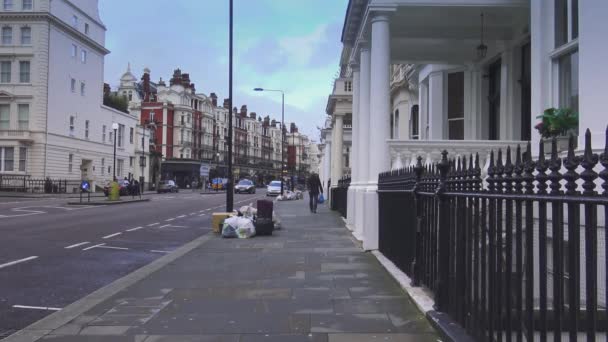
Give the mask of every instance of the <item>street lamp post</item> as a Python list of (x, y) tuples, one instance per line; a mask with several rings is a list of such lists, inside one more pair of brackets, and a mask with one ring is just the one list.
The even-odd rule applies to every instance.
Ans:
[(114, 140), (113, 159), (113, 180), (115, 181), (117, 180), (116, 175), (116, 156), (117, 136), (117, 131), (119, 127), (119, 126), (115, 121), (112, 125), (112, 127), (114, 134)]
[(284, 125), (284, 90), (270, 89), (258, 88), (254, 88), (254, 91), (263, 91), (276, 92), (280, 92), (282, 96), (282, 104), (281, 127), (281, 172), (280, 176), (281, 182), (281, 195), (283, 195), (284, 191), (284, 187), (283, 183), (284, 183), (283, 177), (284, 169), (284, 142), (285, 138)]

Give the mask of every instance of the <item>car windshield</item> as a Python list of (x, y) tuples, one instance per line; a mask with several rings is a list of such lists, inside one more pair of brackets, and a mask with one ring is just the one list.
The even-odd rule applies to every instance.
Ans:
[(270, 184), (270, 186), (274, 186), (279, 187), (281, 186), (281, 182), (279, 181), (272, 181)]
[(251, 181), (247, 180), (242, 180), (237, 184), (240, 185), (251, 185), (252, 183)]

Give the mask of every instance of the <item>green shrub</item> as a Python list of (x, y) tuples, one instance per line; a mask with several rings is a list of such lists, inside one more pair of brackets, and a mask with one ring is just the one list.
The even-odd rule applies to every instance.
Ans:
[(114, 182), (111, 183), (110, 188), (108, 199), (111, 201), (116, 201), (120, 200), (120, 189), (118, 183), (114, 181)]

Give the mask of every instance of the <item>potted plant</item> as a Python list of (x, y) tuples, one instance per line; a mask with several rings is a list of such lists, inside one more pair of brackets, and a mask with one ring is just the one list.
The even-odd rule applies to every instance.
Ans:
[(537, 119), (542, 119), (535, 127), (540, 134), (543, 140), (545, 153), (551, 153), (551, 140), (555, 137), (557, 141), (558, 152), (568, 150), (568, 140), (570, 134), (576, 134), (575, 131), (578, 126), (578, 113), (575, 113), (571, 108), (547, 108), (542, 115), (537, 116)]

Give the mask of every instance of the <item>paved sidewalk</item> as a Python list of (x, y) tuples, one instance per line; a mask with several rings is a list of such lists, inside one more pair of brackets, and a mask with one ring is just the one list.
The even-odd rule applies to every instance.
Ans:
[(352, 239), (342, 220), (323, 204), (316, 215), (308, 213), (306, 200), (275, 203), (275, 208), (282, 221), (283, 228), (270, 237), (256, 237), (252, 239), (224, 239), (214, 236), (131, 286), (102, 301), (60, 328), (42, 332), (44, 341), (142, 341), (149, 342), (166, 341), (277, 342), (308, 341), (349, 342), (370, 341), (438, 341), (439, 337), (425, 318), (393, 279), (370, 253), (364, 253)]

